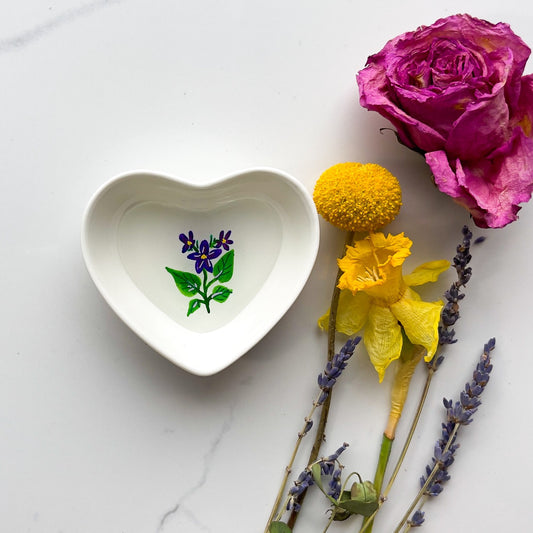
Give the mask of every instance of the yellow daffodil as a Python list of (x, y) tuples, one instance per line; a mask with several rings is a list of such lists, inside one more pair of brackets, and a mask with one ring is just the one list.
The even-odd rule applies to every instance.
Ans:
[[(429, 362), (435, 353), (438, 343), (438, 328), (443, 302), (424, 302), (412, 287), (435, 281), (441, 273), (449, 268), (450, 262), (443, 260), (429, 262), (419, 266), (411, 274), (403, 276), (402, 265), (411, 252), (412, 241), (403, 234), (385, 236), (383, 233), (371, 233), (367, 238), (357, 241), (352, 247), (348, 245), (346, 255), (337, 261), (343, 273), (337, 286), (341, 289), (336, 324), (337, 330), (348, 335), (354, 334), (364, 328), (364, 342), (371, 361), (377, 372), (381, 381), (389, 364), (400, 357), (403, 344), (402, 327), (406, 336), (412, 344), (421, 346), (426, 350), (425, 360)], [(320, 327), (327, 329), (328, 313), (319, 320)]]

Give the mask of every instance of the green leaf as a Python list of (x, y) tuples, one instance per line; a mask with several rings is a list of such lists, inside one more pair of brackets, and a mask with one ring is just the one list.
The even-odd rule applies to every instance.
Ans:
[(189, 304), (187, 315), (188, 316), (200, 308), (202, 303), (203, 303), (202, 300), (196, 299), (194, 299), (190, 301)]
[(214, 288), (212, 294), (210, 295), (210, 299), (212, 299), (216, 301), (221, 303), (227, 300), (230, 295), (233, 291), (223, 286), (219, 285)]
[(292, 533), (292, 530), (283, 522), (277, 521), (270, 523), (269, 529), (269, 533)]
[(233, 275), (234, 259), (234, 250), (230, 250), (221, 257), (215, 264), (213, 268), (213, 275), (218, 281), (222, 282), (226, 282), (230, 280)]
[(358, 514), (369, 517), (378, 507), (378, 496), (373, 485), (369, 480), (362, 483), (354, 483), (351, 488), (350, 499), (340, 502), (338, 506), (353, 514)]
[[(332, 510), (333, 514), (333, 521), (344, 521), (354, 514), (336, 505)], [(351, 499), (351, 495), (350, 491), (342, 491), (340, 498), (340, 502), (346, 501)]]
[(321, 474), (321, 465), (318, 463), (316, 463), (311, 466), (311, 474), (312, 472), (313, 479), (318, 488), (323, 491), (322, 479)]
[(188, 297), (191, 297), (199, 291), (201, 285), (201, 281), (199, 277), (194, 274), (186, 272), (176, 270), (166, 267), (167, 272), (169, 272), (172, 276), (178, 289), (179, 289), (181, 293)]
[(343, 502), (339, 503), (339, 507), (347, 511), (351, 514), (357, 514), (368, 517), (376, 510), (378, 506), (377, 502), (369, 502), (365, 503), (358, 500), (351, 499)]

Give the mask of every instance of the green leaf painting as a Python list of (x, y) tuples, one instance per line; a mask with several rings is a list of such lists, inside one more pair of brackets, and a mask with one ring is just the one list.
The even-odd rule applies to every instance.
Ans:
[(233, 291), (223, 286), (218, 286), (213, 289), (213, 291), (211, 295), (212, 299), (220, 303), (226, 301), (232, 292)]
[(219, 261), (215, 264), (213, 270), (213, 274), (217, 279), (217, 281), (224, 283), (229, 281), (233, 277), (234, 254), (234, 250), (230, 250), (230, 251), (223, 255)]
[(200, 308), (202, 304), (202, 300), (196, 299), (192, 299), (189, 303), (187, 315), (188, 316), (193, 313)]
[(186, 272), (176, 270), (166, 267), (166, 270), (170, 273), (174, 280), (177, 287), (184, 296), (190, 297), (196, 294), (199, 290), (201, 285), (201, 281), (199, 277), (194, 274)]

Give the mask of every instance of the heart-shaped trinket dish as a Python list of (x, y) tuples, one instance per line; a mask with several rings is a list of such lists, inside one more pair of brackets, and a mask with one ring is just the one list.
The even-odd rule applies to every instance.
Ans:
[(115, 177), (99, 189), (92, 198), (85, 213), (82, 232), (82, 251), (90, 275), (105, 300), (123, 321), (151, 347), (177, 365), (194, 374), (211, 375), (229, 366), (258, 342), (284, 315), (304, 287), (315, 261), (319, 242), (318, 218), (310, 195), (298, 181), (284, 172), (268, 168), (258, 168), (240, 172), (201, 186), (168, 176), (146, 171), (134, 171)]

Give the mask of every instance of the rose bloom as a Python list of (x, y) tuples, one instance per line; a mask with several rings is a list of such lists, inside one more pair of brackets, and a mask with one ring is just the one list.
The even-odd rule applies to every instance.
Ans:
[(402, 35), (388, 42), (380, 52), (368, 58), (367, 65), (357, 76), (361, 106), (378, 112), (392, 122), (397, 131), (399, 142), (424, 154), (433, 174), (436, 186), (470, 211), (476, 224), (481, 227), (501, 227), (517, 219), (518, 204), (529, 201), (533, 190), (533, 75), (523, 76), (523, 70), (531, 51), (526, 44), (504, 23), (494, 24), (465, 15), (455, 15), (437, 21), (432, 25)]

